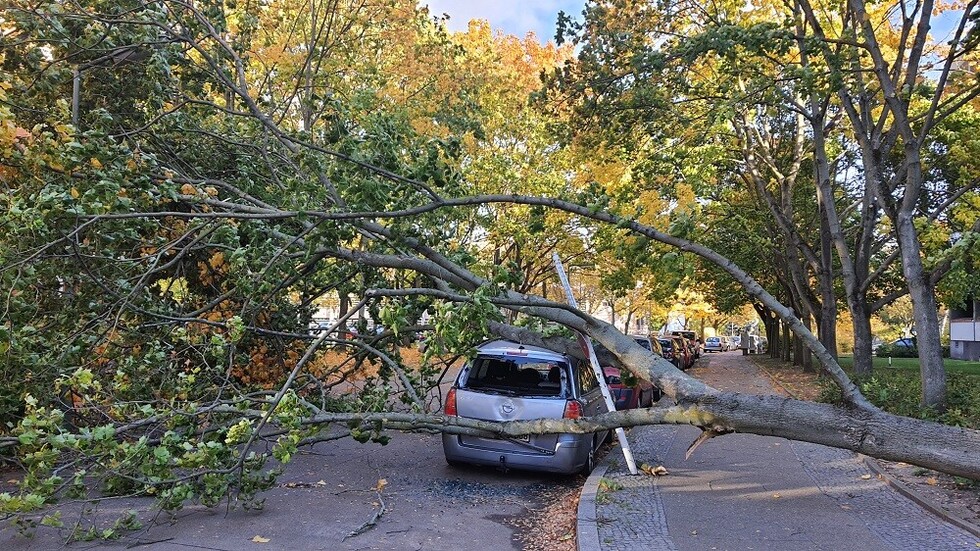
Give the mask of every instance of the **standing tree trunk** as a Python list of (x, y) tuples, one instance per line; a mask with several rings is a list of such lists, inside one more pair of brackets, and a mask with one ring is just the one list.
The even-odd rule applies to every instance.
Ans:
[(835, 359), (838, 357), (837, 344), (837, 301), (834, 286), (833, 253), (833, 242), (828, 213), (828, 207), (821, 199), (821, 195), (818, 191), (817, 196), (820, 215), (820, 233), (821, 237), (820, 250), (820, 268), (818, 276), (820, 290), (819, 337), (822, 343)]
[[(802, 357), (800, 363), (802, 366), (804, 372), (812, 373), (818, 371), (814, 365), (811, 351), (808, 348), (802, 347)], [(804, 326), (808, 330), (810, 330), (812, 322), (810, 316), (804, 316), (801, 320)]]
[(854, 335), (853, 366), (856, 375), (863, 377), (870, 376), (873, 371), (873, 338), (869, 311), (866, 305), (862, 308), (851, 309), (853, 337)]
[(920, 246), (912, 220), (912, 212), (899, 214), (896, 230), (902, 250), (902, 265), (913, 307), (913, 312), (920, 366), (920, 375), (922, 386), (922, 405), (941, 411), (945, 410), (946, 388), (946, 376), (941, 347), (938, 311), (934, 288), (922, 264)]
[(772, 331), (771, 329), (772, 334), (769, 338), (769, 345), (768, 352), (770, 358), (775, 359), (779, 358), (780, 338), (780, 330), (781, 326), (779, 320), (775, 319), (773, 324)]
[(791, 331), (786, 323), (782, 323), (783, 328), (782, 335), (781, 355), (781, 359), (786, 362), (790, 362), (792, 359), (792, 351), (793, 339)]

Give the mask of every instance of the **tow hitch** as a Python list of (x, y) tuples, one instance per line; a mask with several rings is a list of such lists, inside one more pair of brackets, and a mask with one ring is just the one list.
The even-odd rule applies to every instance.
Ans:
[(499, 469), (506, 473), (509, 470), (506, 464), (506, 456), (502, 455), (500, 455), (499, 460), (500, 465)]

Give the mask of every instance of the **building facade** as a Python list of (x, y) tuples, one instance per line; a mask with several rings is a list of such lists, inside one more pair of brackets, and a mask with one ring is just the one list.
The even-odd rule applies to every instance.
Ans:
[(950, 358), (974, 361), (980, 361), (980, 300), (975, 299), (968, 302), (964, 309), (950, 309)]

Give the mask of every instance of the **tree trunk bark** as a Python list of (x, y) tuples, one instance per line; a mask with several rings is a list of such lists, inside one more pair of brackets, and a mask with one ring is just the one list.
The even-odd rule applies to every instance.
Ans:
[(793, 365), (799, 367), (803, 368), (803, 353), (804, 347), (802, 341), (799, 339), (794, 338)]
[(781, 353), (781, 357), (783, 361), (790, 362), (792, 359), (792, 354), (793, 336), (787, 325), (783, 322), (783, 331)]
[(856, 308), (851, 310), (852, 322), (852, 330), (854, 335), (853, 368), (856, 375), (860, 377), (867, 377), (871, 375), (873, 371), (873, 349), (871, 321), (866, 304), (864, 308)]
[(719, 395), (705, 397), (697, 401), (697, 406), (714, 415), (711, 425), (728, 425), (740, 432), (771, 435), (854, 450), (877, 458), (907, 462), (974, 479), (980, 479), (980, 464), (977, 460), (977, 451), (980, 447), (980, 432), (887, 414), (883, 412), (866, 413), (816, 403), (796, 401), (781, 397), (740, 395), (736, 397), (723, 393)]
[[(802, 347), (802, 359), (801, 363), (804, 372), (812, 373), (818, 371), (818, 370), (814, 368), (812, 355), (809, 349)], [(804, 326), (809, 330), (811, 327), (811, 319), (809, 316), (805, 316), (802, 320)]]
[(819, 275), (819, 280), (821, 299), (819, 317), (819, 337), (824, 346), (834, 358), (838, 359), (837, 338), (837, 301), (834, 286), (833, 253), (833, 242), (827, 210), (827, 206), (819, 199), (821, 195), (818, 191), (817, 195), (821, 221), (821, 263)]
[(778, 359), (780, 356), (780, 332), (781, 324), (778, 319), (773, 321), (768, 338), (769, 340), (769, 357), (773, 359)]
[(902, 267), (909, 290), (909, 295), (913, 305), (913, 312), (920, 366), (920, 375), (922, 386), (922, 405), (944, 412), (946, 395), (946, 375), (942, 356), (937, 305), (934, 289), (922, 263), (920, 247), (911, 212), (901, 212), (898, 217), (896, 231), (902, 251)]
[(350, 306), (350, 298), (345, 292), (341, 291), (339, 293), (339, 317), (342, 318), (346, 316), (349, 310)]

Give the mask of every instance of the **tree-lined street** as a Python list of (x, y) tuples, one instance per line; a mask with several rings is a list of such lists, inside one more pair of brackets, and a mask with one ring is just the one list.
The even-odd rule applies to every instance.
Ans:
[[(980, 354), (980, 169), (977, 1), (938, 4), (932, 0), (739, 2), (592, 0), (579, 13), (559, 15), (555, 42), (497, 33), (483, 20), (451, 33), (444, 18), (412, 0), (212, 0), (10, 0), (0, 12), (0, 458), (12, 481), (0, 496), (0, 519), (22, 535), (53, 532), (70, 541), (121, 538), (143, 525), (124, 511), (108, 526), (85, 511), (127, 498), (149, 499), (166, 516), (191, 508), (251, 510), (294, 475), (290, 469), (309, 450), (371, 450), (437, 432), (509, 442), (545, 455), (559, 450), (530, 444), (534, 435), (663, 424), (687, 427), (702, 446), (744, 435), (771, 436), (856, 452), (980, 481), (980, 399), (972, 375), (947, 373), (944, 354)], [(763, 352), (825, 377), (819, 402), (728, 389), (685, 369), (709, 335), (743, 337), (745, 352)], [(547, 368), (510, 387), (503, 371), (486, 386), (493, 415), (458, 411), (445, 388), (480, 343), (496, 338), (536, 346), (563, 354), (555, 381)], [(587, 394), (601, 385), (577, 366), (585, 360), (578, 334), (603, 346), (602, 365), (619, 368), (623, 386), (656, 385), (668, 397), (657, 406), (582, 416)], [(875, 342), (907, 342), (877, 350), (916, 358), (917, 380), (895, 378), (874, 366)], [(539, 419), (518, 409), (548, 384), (555, 415)], [(553, 256), (566, 264), (579, 308), (569, 308), (554, 273)], [(673, 336), (670, 360), (651, 344)]]

